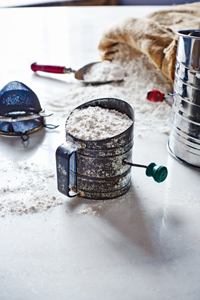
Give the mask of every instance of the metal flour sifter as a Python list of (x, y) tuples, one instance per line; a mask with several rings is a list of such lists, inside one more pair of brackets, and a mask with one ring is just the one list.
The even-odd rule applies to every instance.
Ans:
[(103, 108), (116, 110), (121, 113), (126, 114), (133, 122), (131, 126), (121, 133), (110, 138), (95, 140), (85, 140), (75, 137), (66, 130), (66, 142), (57, 148), (56, 153), (57, 177), (58, 190), (65, 195), (72, 197), (77, 195), (81, 197), (98, 200), (99, 199), (103, 200), (117, 197), (127, 192), (130, 186), (131, 180), (131, 168), (132, 166), (145, 168), (147, 177), (153, 177), (155, 181), (159, 183), (164, 181), (167, 176), (167, 169), (163, 166), (156, 166), (155, 162), (146, 166), (132, 163), (133, 134), (134, 120), (134, 112), (131, 106), (126, 102), (122, 100), (113, 98), (103, 98), (94, 100), (84, 103), (75, 109), (83, 109), (92, 106), (99, 106)]
[(178, 32), (178, 42), (176, 58), (175, 75), (173, 94), (164, 95), (164, 94), (156, 90), (149, 91), (147, 95), (147, 99), (153, 102), (161, 102), (166, 99), (169, 103), (168, 97), (173, 97), (172, 106), (172, 123), (170, 135), (168, 143), (168, 150), (177, 160), (185, 164), (200, 169), (200, 30), (182, 30)]
[(189, 164), (195, 167), (200, 167), (200, 30), (184, 30), (178, 32), (178, 44), (176, 61), (175, 74), (174, 88), (172, 112), (172, 126), (168, 145), (170, 153), (181, 161)]

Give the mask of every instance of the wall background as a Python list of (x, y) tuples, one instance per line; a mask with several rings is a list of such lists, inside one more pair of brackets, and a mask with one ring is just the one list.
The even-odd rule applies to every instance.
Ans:
[(171, 5), (176, 4), (176, 5), (180, 4), (184, 4), (189, 3), (199, 2), (200, 1), (188, 0), (186, 1), (182, 0), (119, 0), (119, 4), (122, 5)]

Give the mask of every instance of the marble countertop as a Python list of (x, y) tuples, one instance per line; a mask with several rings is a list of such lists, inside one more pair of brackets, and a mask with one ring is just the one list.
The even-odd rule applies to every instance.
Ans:
[[(122, 299), (183, 300), (198, 300), (200, 296), (200, 240), (199, 236), (200, 220), (199, 172), (178, 162), (167, 151), (168, 136), (149, 131), (144, 138), (135, 137), (134, 154), (138, 162), (150, 162), (155, 160), (167, 166), (169, 174), (165, 182), (158, 184), (145, 177), (142, 170), (132, 169), (132, 182), (130, 190), (122, 197), (109, 201), (104, 205), (93, 204), (91, 213), (85, 213), (79, 209), (87, 200), (78, 198), (71, 200), (63, 196), (64, 203), (43, 212), (19, 215), (9, 214), (0, 218), (0, 300), (34, 299), (41, 300), (65, 299), (82, 300)], [(128, 16), (140, 17), (161, 7), (140, 6), (120, 7), (84, 7), (0, 9), (1, 44), (0, 59), (0, 80), (1, 88), (10, 81), (15, 80), (23, 82), (34, 90), (40, 99), (49, 97), (52, 92), (57, 90), (67, 92), (72, 86), (70, 82), (59, 77), (34, 76), (30, 69), (30, 64), (37, 60), (44, 63), (50, 61), (57, 65), (65, 63), (67, 67), (78, 68), (86, 63), (99, 60), (97, 47), (103, 27), (121, 18)], [(64, 123), (54, 132), (46, 134), (42, 131), (34, 134), (27, 149), (22, 149), (18, 141), (0, 137), (0, 154), (9, 164), (16, 161), (25, 162), (30, 159), (40, 164), (54, 164), (55, 149), (64, 141)], [(7, 179), (11, 187), (13, 183), (12, 177)], [(0, 168), (1, 184), (4, 174)]]

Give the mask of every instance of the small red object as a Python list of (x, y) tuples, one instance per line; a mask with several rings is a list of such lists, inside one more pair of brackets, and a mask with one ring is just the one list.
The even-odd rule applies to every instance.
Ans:
[(155, 90), (150, 90), (147, 94), (147, 99), (152, 102), (163, 102), (164, 98), (164, 93), (159, 92), (161, 91)]
[(31, 67), (32, 71), (36, 72), (37, 71), (41, 71), (51, 73), (58, 73), (63, 74), (64, 72), (65, 67), (56, 66), (42, 65), (38, 65), (37, 63), (33, 63), (32, 65), (31, 63)]

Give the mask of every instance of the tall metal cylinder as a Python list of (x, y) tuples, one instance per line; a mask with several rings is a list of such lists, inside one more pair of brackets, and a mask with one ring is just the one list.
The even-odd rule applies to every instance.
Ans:
[(170, 151), (173, 156), (182, 162), (198, 168), (200, 167), (200, 30), (184, 30), (178, 32), (178, 43), (176, 61), (175, 73), (174, 90), (172, 110), (173, 115), (172, 118), (172, 124), (168, 146)]

